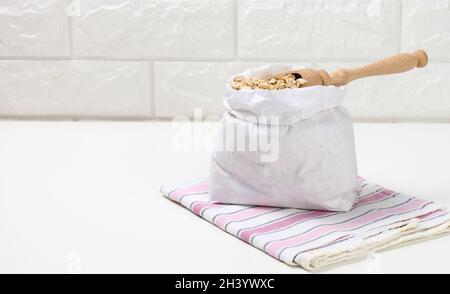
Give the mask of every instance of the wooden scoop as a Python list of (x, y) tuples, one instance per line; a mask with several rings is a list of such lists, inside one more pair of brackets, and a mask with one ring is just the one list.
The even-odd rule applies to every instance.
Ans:
[(365, 77), (399, 73), (408, 71), (416, 67), (422, 68), (428, 64), (428, 56), (424, 50), (418, 50), (413, 53), (404, 53), (392, 56), (365, 66), (352, 69), (340, 69), (330, 74), (328, 74), (324, 69), (317, 70), (306, 68), (281, 73), (276, 75), (276, 77), (283, 76), (287, 74), (293, 74), (298, 78), (306, 79), (306, 83), (302, 86), (305, 87), (319, 85), (331, 85), (338, 86), (345, 85), (351, 81)]

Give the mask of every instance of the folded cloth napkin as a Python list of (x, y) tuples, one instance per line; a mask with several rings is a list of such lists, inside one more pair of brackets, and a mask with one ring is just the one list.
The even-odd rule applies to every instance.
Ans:
[(328, 265), (363, 256), (371, 252), (414, 241), (432, 238), (450, 231), (450, 215), (444, 208), (432, 202), (392, 191), (360, 179), (361, 192), (352, 210), (348, 212), (337, 212), (270, 207), (225, 204), (209, 201), (207, 180), (188, 185), (178, 186), (164, 186), (160, 189), (162, 194), (227, 232), (280, 260), (290, 265), (299, 265), (308, 270), (315, 270)]

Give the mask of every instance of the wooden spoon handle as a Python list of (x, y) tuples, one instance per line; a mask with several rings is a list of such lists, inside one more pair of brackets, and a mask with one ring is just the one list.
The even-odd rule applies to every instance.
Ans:
[(365, 66), (352, 69), (341, 69), (328, 75), (323, 71), (320, 72), (324, 83), (324, 85), (344, 85), (354, 80), (370, 76), (382, 75), (399, 73), (408, 71), (416, 67), (422, 68), (426, 66), (428, 62), (428, 58), (426, 52), (422, 50), (418, 50), (413, 53), (404, 53), (392, 56)]

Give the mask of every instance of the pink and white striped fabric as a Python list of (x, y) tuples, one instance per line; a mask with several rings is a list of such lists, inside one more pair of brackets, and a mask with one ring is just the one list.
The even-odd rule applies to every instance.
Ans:
[(328, 265), (363, 256), (370, 252), (415, 240), (430, 238), (450, 231), (450, 216), (444, 208), (432, 202), (391, 191), (360, 178), (361, 194), (350, 212), (333, 212), (270, 207), (264, 207), (224, 204), (209, 201), (207, 180), (185, 186), (163, 186), (160, 191), (163, 195), (189, 209), (194, 213), (233, 235), (274, 257), (290, 265), (299, 265), (308, 270), (314, 270)]

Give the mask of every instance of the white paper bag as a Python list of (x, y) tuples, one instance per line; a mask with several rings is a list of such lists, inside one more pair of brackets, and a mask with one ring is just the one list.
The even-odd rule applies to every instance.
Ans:
[[(347, 89), (343, 87), (325, 86), (316, 86), (297, 89), (273, 90), (235, 90), (227, 85), (224, 103), (226, 110), (219, 128), (217, 140), (211, 163), (209, 189), (211, 200), (226, 203), (340, 211), (350, 210), (358, 194), (357, 172), (352, 123), (350, 114), (340, 105)], [(263, 77), (296, 68), (296, 66), (271, 65), (247, 71), (238, 76)]]

